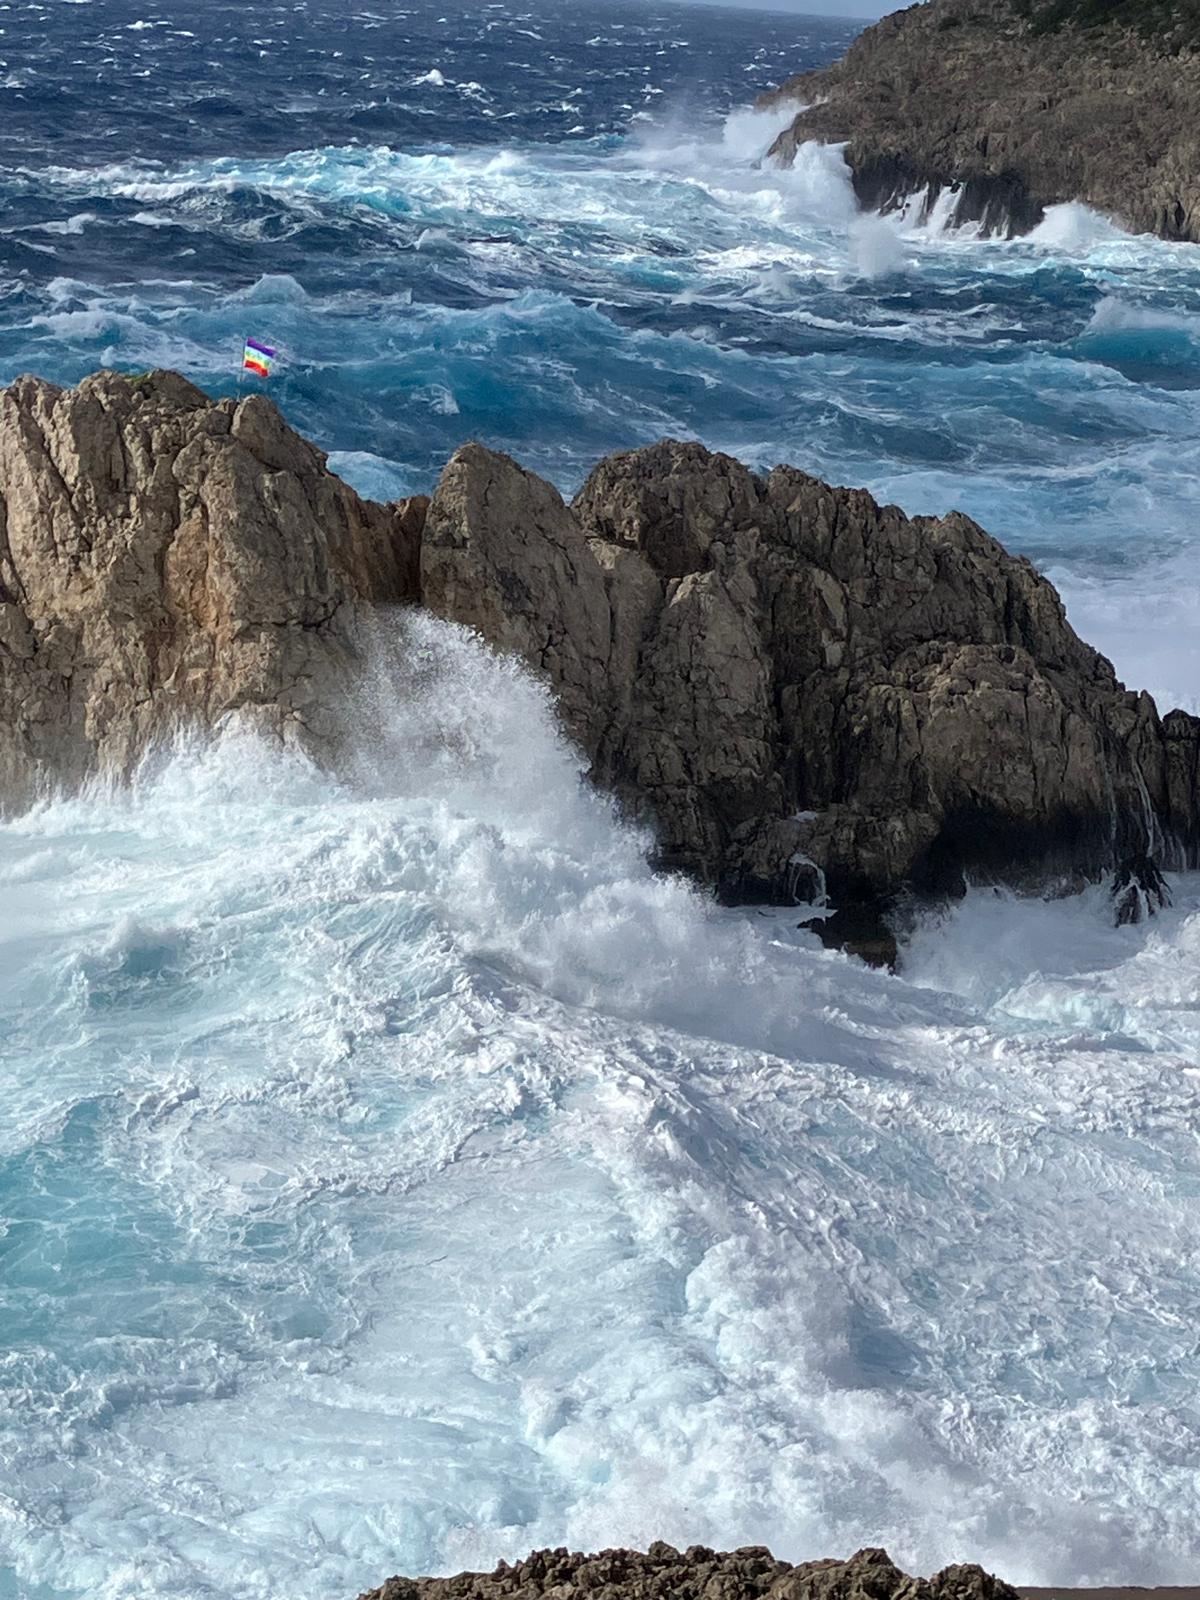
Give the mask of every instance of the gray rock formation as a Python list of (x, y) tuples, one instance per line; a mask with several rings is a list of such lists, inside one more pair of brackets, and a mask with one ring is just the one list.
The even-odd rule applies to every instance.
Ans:
[(1029, 231), (1050, 204), (1079, 199), (1111, 216), (1128, 229), (1178, 240), (1200, 240), (1200, 54), (1171, 11), (1158, 29), (1137, 31), (1116, 15), (1106, 26), (1065, 25), (1048, 32), (1036, 5), (1005, 0), (933, 0), (887, 16), (856, 39), (843, 59), (830, 67), (796, 77), (759, 103), (795, 100), (807, 106), (773, 146), (774, 157), (790, 164), (801, 142), (847, 142), (846, 155), (861, 204), (885, 211), (922, 192), (929, 207), (948, 186), (955, 190), (952, 221), (981, 221), (986, 231), (1009, 234)]
[(538, 1551), (513, 1566), (502, 1562), (491, 1574), (465, 1573), (444, 1579), (394, 1577), (359, 1600), (542, 1600), (543, 1595), (565, 1600), (586, 1594), (592, 1600), (1017, 1600), (1017, 1591), (974, 1565), (950, 1566), (929, 1580), (909, 1577), (894, 1566), (883, 1549), (864, 1549), (847, 1561), (819, 1560), (794, 1566), (774, 1559), (763, 1546), (718, 1553), (698, 1545), (681, 1552), (660, 1541), (645, 1553), (617, 1548), (588, 1556), (563, 1549)]
[(961, 514), (920, 519), (782, 466), (764, 478), (695, 444), (666, 443), (602, 461), (572, 504), (505, 456), (468, 444), (451, 459), (433, 496), (387, 507), (361, 501), (261, 398), (214, 404), (176, 375), (97, 375), (70, 392), (25, 378), (0, 395), (0, 793), (9, 807), (98, 771), (127, 774), (153, 742), (235, 711), (336, 761), (347, 737), (346, 687), (360, 660), (361, 621), (376, 605), (417, 602), (522, 658), (553, 687), (566, 728), (587, 754), (594, 778), (655, 829), (661, 859), (733, 899), (790, 902), (827, 889), (848, 935), (905, 894), (955, 894), (969, 877), (1042, 890), (1118, 873), (1121, 915), (1134, 917), (1161, 888), (1157, 868), (1194, 862), (1200, 849), (1200, 722), (1179, 711), (1161, 720), (1149, 697), (1125, 691), (1109, 663), (1074, 635), (1052, 586)]

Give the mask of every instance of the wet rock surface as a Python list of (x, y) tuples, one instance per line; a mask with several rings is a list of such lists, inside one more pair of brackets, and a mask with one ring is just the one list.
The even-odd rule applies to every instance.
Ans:
[(882, 1549), (864, 1549), (847, 1561), (823, 1560), (794, 1566), (775, 1560), (767, 1549), (758, 1546), (720, 1553), (698, 1545), (681, 1552), (660, 1541), (644, 1553), (620, 1548), (586, 1556), (563, 1549), (538, 1551), (513, 1566), (503, 1562), (491, 1573), (464, 1573), (447, 1579), (394, 1577), (359, 1600), (539, 1600), (543, 1595), (565, 1600), (586, 1594), (601, 1600), (775, 1600), (1017, 1600), (1017, 1591), (974, 1565), (950, 1566), (931, 1579), (913, 1578), (897, 1569)]
[(1049, 205), (1077, 199), (1105, 213), (1129, 230), (1194, 242), (1200, 239), (1200, 54), (1173, 12), (1165, 12), (1154, 28), (1136, 27), (1120, 7), (1103, 26), (1069, 22), (1047, 32), (1032, 5), (1018, 6), (1010, 0), (933, 0), (890, 15), (864, 32), (837, 64), (790, 80), (759, 104), (796, 101), (806, 107), (773, 146), (774, 158), (789, 164), (804, 141), (847, 142), (846, 155), (861, 204), (887, 212), (914, 195), (927, 212), (948, 189), (945, 214), (953, 223), (980, 222), (987, 233), (1020, 234), (1037, 225)]
[(552, 486), (477, 443), (455, 453), (433, 495), (385, 507), (360, 500), (262, 397), (215, 404), (175, 374), (99, 375), (68, 392), (24, 378), (0, 395), (0, 792), (8, 809), (98, 772), (127, 777), (148, 749), (183, 730), (212, 728), (232, 713), (333, 763), (355, 733), (345, 708), (365, 654), (364, 627), (382, 606), (417, 603), (522, 658), (554, 691), (566, 729), (587, 754), (593, 779), (654, 830), (660, 860), (737, 901), (795, 902), (828, 896), (839, 909), (826, 934), (885, 961), (895, 948), (881, 917), (904, 895), (955, 895), (969, 879), (1053, 892), (1112, 871), (1123, 921), (1152, 912), (1164, 893), (1160, 870), (1197, 860), (1200, 721), (1123, 688), (1108, 662), (1074, 635), (1053, 586), (962, 514), (918, 519), (785, 466), (759, 477), (731, 458), (672, 441), (601, 461), (570, 506)]

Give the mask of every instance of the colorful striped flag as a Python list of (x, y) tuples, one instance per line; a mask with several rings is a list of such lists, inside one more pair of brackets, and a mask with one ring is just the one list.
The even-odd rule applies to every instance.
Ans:
[(243, 361), (243, 370), (247, 370), (264, 379), (269, 378), (276, 355), (276, 350), (255, 339), (247, 337), (245, 341)]

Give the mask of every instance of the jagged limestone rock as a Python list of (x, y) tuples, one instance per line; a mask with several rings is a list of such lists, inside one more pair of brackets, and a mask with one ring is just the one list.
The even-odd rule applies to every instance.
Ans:
[(392, 1578), (358, 1600), (543, 1600), (571, 1600), (586, 1595), (596, 1600), (1017, 1600), (1017, 1591), (975, 1565), (950, 1566), (929, 1580), (910, 1577), (894, 1566), (884, 1549), (864, 1549), (846, 1561), (818, 1560), (794, 1566), (774, 1559), (765, 1547), (746, 1547), (726, 1553), (695, 1545), (681, 1552), (660, 1540), (645, 1553), (616, 1548), (589, 1555), (568, 1552), (565, 1548), (538, 1551), (513, 1566), (502, 1561), (492, 1573), (463, 1573), (449, 1578)]
[(232, 711), (336, 764), (356, 731), (346, 709), (372, 614), (382, 606), (418, 603), (523, 658), (554, 690), (565, 728), (587, 754), (593, 778), (654, 829), (660, 859), (735, 900), (790, 901), (826, 888), (857, 938), (872, 942), (872, 918), (904, 894), (954, 894), (971, 878), (1040, 890), (1071, 887), (1108, 871), (1120, 874), (1121, 917), (1149, 912), (1161, 895), (1160, 868), (1197, 860), (1200, 721), (1178, 710), (1162, 720), (1148, 696), (1125, 691), (1107, 661), (1073, 634), (1053, 586), (962, 514), (919, 519), (783, 466), (764, 478), (698, 445), (669, 442), (602, 461), (569, 507), (553, 487), (477, 443), (455, 453), (433, 495), (383, 507), (359, 499), (263, 397), (214, 404), (179, 376), (162, 372), (136, 380), (100, 373), (69, 392), (25, 378), (0, 394), (0, 799), (9, 809), (96, 773), (128, 776), (147, 749), (183, 729), (213, 727)]
[(327, 682), (335, 664), (353, 660), (353, 615), (362, 601), (416, 598), (415, 541), (394, 509), (366, 503), (326, 469), (324, 455), (285, 426), (274, 406), (261, 397), (215, 404), (177, 374), (155, 373), (139, 381), (101, 372), (68, 391), (33, 378), (20, 379), (0, 395), (0, 794), (8, 807), (96, 772), (129, 773), (151, 742), (236, 710), (279, 732), (329, 738), (337, 710)]
[[(511, 462), (474, 446), (454, 459), (430, 506), (439, 545), (450, 528), (468, 529), (467, 502), (494, 507), (477, 558), (470, 533), (456, 545), (457, 579), (467, 604), (450, 604), (445, 588), (423, 597), (441, 614), (478, 626), (475, 600), (501, 558), (508, 614), (498, 640), (548, 674), (593, 759), (595, 776), (656, 825), (664, 861), (718, 886), (730, 899), (788, 899), (806, 862), (823, 871), (835, 902), (877, 902), (904, 891), (955, 893), (968, 876), (1031, 887), (1072, 886), (1095, 874), (1145, 860), (1182, 860), (1194, 849), (1196, 720), (1177, 712), (1165, 727), (1148, 696), (1126, 692), (1107, 661), (1075, 636), (1052, 585), (962, 514), (918, 519), (785, 467), (764, 478), (695, 444), (665, 443), (602, 461), (568, 510), (540, 483), (523, 506)], [(632, 669), (604, 657), (601, 595), (587, 551), (618, 556), (626, 571), (622, 589), (608, 588), (609, 617), (633, 617), (622, 633), (640, 638)], [(520, 644), (518, 612), (529, 603), (538, 623), (589, 643), (590, 677)], [(547, 521), (555, 550), (575, 552), (548, 582)]]

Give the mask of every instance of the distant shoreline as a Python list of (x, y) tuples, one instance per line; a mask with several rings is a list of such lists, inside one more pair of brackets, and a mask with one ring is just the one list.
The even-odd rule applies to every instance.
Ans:
[[(1161, 0), (932, 0), (895, 12), (859, 34), (838, 63), (801, 73), (758, 101), (760, 107), (795, 102), (796, 118), (777, 137), (770, 154), (787, 166), (810, 141), (842, 146), (858, 200), (866, 211), (906, 211), (912, 221), (938, 217), (938, 226), (972, 224), (985, 235), (1028, 235), (1056, 205), (1081, 202), (1127, 231), (1177, 242), (1200, 242), (1200, 54), (1193, 12), (1179, 15)], [(1106, 26), (1086, 26), (1086, 16), (1106, 16)]]

